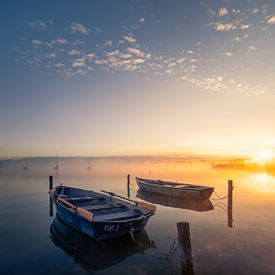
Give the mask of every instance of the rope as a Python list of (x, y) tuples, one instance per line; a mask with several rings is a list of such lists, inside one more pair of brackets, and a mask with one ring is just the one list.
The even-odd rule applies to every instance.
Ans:
[(172, 257), (177, 249), (178, 245), (178, 238), (175, 238), (175, 239), (168, 253), (165, 255), (165, 259), (168, 260)]
[(218, 195), (216, 191), (214, 189), (214, 193), (217, 197), (218, 198), (213, 198), (210, 200), (220, 200), (228, 198), (228, 195), (222, 197)]
[[(223, 203), (218, 203), (213, 206), (216, 207), (216, 206), (221, 208), (224, 212), (228, 213), (226, 205)], [(223, 205), (225, 206), (220, 206)]]

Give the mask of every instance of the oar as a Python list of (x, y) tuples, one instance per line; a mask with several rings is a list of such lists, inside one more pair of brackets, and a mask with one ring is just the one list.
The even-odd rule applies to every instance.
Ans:
[(61, 202), (74, 210), (78, 209), (77, 208), (77, 207), (66, 200), (64, 198), (58, 197), (57, 200)]
[(122, 199), (133, 203), (137, 205), (136, 206), (146, 209), (152, 212), (155, 212), (156, 210), (156, 206), (152, 204), (140, 201), (133, 200), (116, 194), (112, 192), (104, 191), (106, 190), (101, 190), (102, 192), (107, 194), (111, 196), (117, 197)]
[(78, 207), (72, 204), (63, 198), (59, 197), (56, 199), (61, 202), (74, 210), (75, 210), (76, 213), (90, 221), (93, 221), (93, 213), (90, 212), (84, 209), (85, 208)]

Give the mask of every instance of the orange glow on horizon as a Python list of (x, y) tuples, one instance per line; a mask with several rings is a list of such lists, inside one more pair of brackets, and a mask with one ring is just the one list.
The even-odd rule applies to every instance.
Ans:
[(274, 162), (274, 155), (271, 151), (267, 150), (261, 150), (254, 154), (253, 158), (252, 156), (252, 160), (253, 160), (257, 163), (261, 165), (265, 165), (272, 162), (273, 160)]

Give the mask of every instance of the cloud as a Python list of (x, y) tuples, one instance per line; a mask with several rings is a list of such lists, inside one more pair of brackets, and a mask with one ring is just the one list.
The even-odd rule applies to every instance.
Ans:
[(218, 22), (214, 25), (214, 29), (218, 31), (228, 31), (235, 30), (236, 28), (236, 26), (232, 23), (226, 23)]
[(270, 17), (269, 17), (267, 21), (267, 24), (275, 24), (275, 15), (274, 15)]
[(232, 52), (226, 52), (225, 55), (230, 57), (234, 55), (233, 54)]
[(137, 55), (138, 56), (142, 56), (145, 54), (139, 49), (131, 48), (127, 48), (128, 53)]
[(40, 45), (44, 44), (44, 42), (40, 40), (32, 40), (32, 44), (35, 45)]
[(40, 20), (34, 20), (36, 21), (32, 21), (25, 23), (29, 26), (34, 29), (41, 31), (46, 29), (47, 28), (47, 24), (44, 21)]
[(86, 43), (82, 40), (77, 40), (73, 42), (73, 45), (76, 46), (84, 46), (85, 44)]
[(52, 59), (56, 57), (56, 53), (51, 53), (47, 55), (47, 58)]
[(104, 65), (108, 64), (108, 61), (106, 60), (95, 60), (94, 63), (98, 65)]
[(240, 29), (242, 29), (242, 30), (250, 28), (250, 24), (241, 24)]
[(78, 50), (73, 49), (69, 51), (68, 54), (70, 56), (76, 55), (80, 55), (80, 51)]
[(93, 60), (95, 57), (96, 56), (95, 53), (90, 53), (86, 54), (86, 56), (89, 60)]
[(132, 59), (132, 63), (136, 64), (140, 64), (146, 62), (142, 59)]
[(54, 44), (61, 45), (68, 44), (68, 41), (66, 39), (62, 38), (59, 38), (51, 41), (53, 45)]
[(85, 61), (85, 57), (81, 57), (83, 58), (79, 58), (74, 61), (72, 65), (75, 69), (76, 66), (77, 68), (81, 68), (86, 66)]
[(64, 64), (60, 63), (56, 63), (54, 66), (54, 67), (59, 68), (65, 67), (64, 66)]
[(123, 53), (118, 56), (123, 59), (128, 59), (132, 57), (132, 54), (128, 53)]
[(87, 35), (90, 31), (90, 30), (85, 27), (81, 24), (76, 22), (74, 22), (69, 26), (69, 30), (71, 34), (74, 34), (79, 33)]
[(107, 56), (109, 57), (119, 55), (120, 51), (119, 53), (119, 50), (113, 50), (115, 51), (107, 52)]
[(111, 40), (107, 40), (104, 44), (104, 46), (109, 47), (113, 46), (112, 45), (112, 41)]
[(130, 36), (123, 36), (123, 39), (128, 42), (131, 43), (135, 43), (136, 41), (136, 39)]
[(219, 16), (222, 17), (227, 15), (228, 14), (228, 10), (225, 8), (221, 8), (219, 11)]

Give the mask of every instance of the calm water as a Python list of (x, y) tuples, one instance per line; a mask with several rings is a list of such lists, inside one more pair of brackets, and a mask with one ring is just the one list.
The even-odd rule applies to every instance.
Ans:
[[(106, 189), (126, 196), (126, 174), (132, 174), (131, 198), (143, 195), (138, 193), (134, 180), (134, 176), (175, 180), (214, 186), (217, 193), (221, 196), (227, 195), (227, 179), (232, 179), (234, 183), (233, 202), (233, 227), (228, 227), (227, 212), (227, 200), (214, 200), (200, 204), (192, 204), (149, 196), (142, 197), (157, 204), (157, 213), (149, 221), (144, 232), (138, 236), (135, 243), (127, 237), (116, 241), (99, 244), (75, 234), (56, 219), (55, 223), (62, 235), (50, 230), (55, 217), (49, 217), (48, 176), (57, 172), (53, 169), (56, 160), (50, 159), (27, 159), (27, 170), (23, 170), (24, 161), (2, 162), (0, 170), (0, 221), (0, 274), (136, 274), (180, 274), (182, 250), (177, 246), (173, 249), (173, 244), (177, 236), (177, 222), (189, 222), (191, 239), (194, 270), (196, 274), (275, 274), (275, 178), (265, 173), (249, 173), (240, 171), (220, 170), (212, 169), (210, 161), (201, 161), (134, 159), (121, 160), (117, 159), (92, 159), (92, 170), (87, 169), (89, 163), (87, 159), (60, 159), (59, 177), (64, 184), (90, 189), (99, 190)], [(170, 259), (164, 258), (171, 249)], [(213, 194), (212, 199), (218, 198)]]

